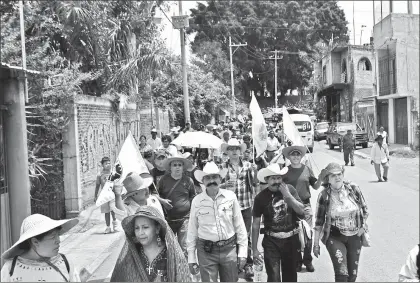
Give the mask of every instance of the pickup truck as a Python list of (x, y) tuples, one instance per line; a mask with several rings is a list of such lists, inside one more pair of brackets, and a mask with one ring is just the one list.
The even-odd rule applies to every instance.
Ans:
[(326, 140), (328, 145), (330, 149), (334, 149), (335, 146), (339, 146), (341, 150), (341, 144), (343, 136), (346, 134), (348, 129), (351, 129), (354, 136), (355, 136), (356, 142), (355, 147), (359, 145), (364, 148), (368, 148), (368, 141), (369, 141), (367, 132), (358, 125), (359, 124), (353, 123), (335, 122), (331, 123), (326, 133)]

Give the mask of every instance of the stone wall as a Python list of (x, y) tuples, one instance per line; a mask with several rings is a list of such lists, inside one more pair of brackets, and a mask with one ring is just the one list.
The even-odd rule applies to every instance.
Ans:
[(168, 131), (169, 127), (168, 113), (156, 108), (151, 113), (150, 104), (146, 101), (138, 105), (130, 104), (116, 112), (110, 100), (95, 97), (85, 96), (79, 96), (70, 108), (71, 114), (71, 119), (68, 130), (64, 135), (63, 149), (64, 155), (64, 180), (66, 208), (67, 212), (77, 212), (92, 204), (94, 197), (96, 176), (101, 171), (100, 161), (105, 156), (110, 157), (112, 164), (116, 159), (120, 148), (130, 130), (137, 142), (143, 133), (149, 137), (152, 126), (156, 127), (158, 120), (161, 131)]

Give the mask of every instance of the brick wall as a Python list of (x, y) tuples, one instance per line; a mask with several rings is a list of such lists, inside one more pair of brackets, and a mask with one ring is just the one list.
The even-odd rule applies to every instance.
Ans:
[[(104, 156), (110, 157), (112, 164), (116, 159), (120, 148), (130, 130), (137, 142), (138, 142), (142, 133), (149, 137), (152, 124), (156, 126), (156, 122), (151, 119), (150, 103), (147, 99), (138, 105), (130, 104), (124, 109), (120, 109), (118, 112), (114, 110), (111, 101), (105, 99), (87, 96), (78, 96), (73, 107), (74, 113), (70, 122), (69, 128), (74, 130), (65, 134), (64, 142), (66, 145), (64, 163), (66, 206), (67, 211), (79, 211), (93, 203), (96, 177), (101, 170), (100, 161)], [(156, 113), (160, 113), (160, 125), (166, 131), (169, 127), (168, 113), (156, 108), (153, 114), (154, 120), (156, 120)], [(70, 201), (70, 199), (78, 199), (78, 201)]]

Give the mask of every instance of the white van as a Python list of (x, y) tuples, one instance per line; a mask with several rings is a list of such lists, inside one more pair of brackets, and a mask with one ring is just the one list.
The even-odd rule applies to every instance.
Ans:
[(313, 123), (309, 115), (303, 114), (290, 114), (290, 116), (299, 132), (305, 144), (308, 148), (311, 153), (313, 152), (314, 144), (314, 128)]

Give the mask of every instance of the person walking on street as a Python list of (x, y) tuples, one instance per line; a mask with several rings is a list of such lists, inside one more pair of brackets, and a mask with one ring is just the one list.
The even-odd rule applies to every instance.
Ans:
[[(96, 183), (94, 201), (96, 202), (97, 199), (108, 178), (111, 174), (111, 162), (109, 157), (103, 157), (101, 161), (102, 169), (101, 173), (97, 176)], [(101, 213), (105, 214), (106, 228), (104, 234), (108, 234), (112, 232), (110, 225), (110, 221), (111, 215), (113, 220), (113, 228), (114, 232), (118, 232), (118, 221), (116, 218), (115, 213), (111, 208), (110, 202), (108, 202), (100, 206)]]
[(126, 237), (124, 245), (120, 253), (112, 273), (110, 282), (189, 282), (190, 278), (187, 261), (173, 233), (161, 213), (153, 207), (147, 206), (140, 206), (133, 215), (128, 216), (122, 220), (122, 226)]
[(385, 128), (381, 126), (379, 129), (379, 133), (378, 131), (377, 135), (381, 135), (383, 138), (383, 144), (385, 145), (389, 145), (388, 136), (387, 132), (383, 129)]
[(25, 218), (21, 225), (20, 236), (17, 242), (11, 247), (3, 253), (1, 257), (4, 261), (4, 265), (1, 269), (1, 282), (81, 282), (79, 272), (72, 262), (63, 254), (59, 253), (60, 243), (60, 235), (68, 231), (78, 223), (79, 219), (54, 220), (46, 216), (39, 214), (34, 214)]
[(155, 151), (160, 147), (162, 146), (162, 142), (160, 138), (158, 137), (157, 136), (157, 131), (154, 127), (151, 131), (151, 135), (152, 135), (151, 139), (149, 139), (148, 143), (152, 148)]
[[(199, 170), (195, 171), (195, 176), (198, 181), (204, 184), (206, 189), (194, 198), (192, 202), (189, 221), (187, 241), (188, 261), (191, 273), (196, 275), (198, 266), (199, 268), (203, 282), (217, 282), (220, 275), (220, 282), (234, 282), (238, 281), (238, 270), (242, 269), (246, 263), (248, 240), (244, 221), (241, 214), (241, 210), (236, 196), (232, 191), (221, 189), (220, 185), (227, 172), (227, 169), (220, 170), (214, 162), (209, 162), (204, 166), (203, 171)], [(238, 253), (236, 249), (237, 244), (239, 246)]]
[(173, 232), (178, 237), (178, 241), (186, 256), (187, 256), (186, 247), (186, 241), (189, 215), (191, 207), (191, 203), (196, 194), (193, 180), (185, 174), (185, 171), (192, 170), (192, 163), (182, 156), (174, 156), (165, 160), (164, 167), (167, 173), (161, 178), (157, 185), (157, 188), (160, 195), (164, 202), (162, 203), (167, 213), (166, 219)]
[(354, 154), (355, 142), (356, 142), (355, 138), (352, 133), (352, 129), (348, 129), (346, 135), (343, 136), (341, 147), (342, 148), (344, 153), (344, 157), (345, 165), (347, 166), (349, 162), (349, 156), (350, 158), (351, 166), (353, 166), (355, 165), (354, 160)]
[[(254, 261), (256, 265), (262, 265), (264, 260), (267, 275), (267, 282), (297, 282), (297, 251), (300, 245), (299, 236), (299, 216), (303, 217), (305, 208), (299, 197), (297, 192), (292, 185), (284, 183), (283, 178), (288, 171), (288, 166), (280, 170), (279, 164), (272, 164), (267, 167), (258, 171), (258, 180), (263, 183), (267, 183), (268, 187), (261, 191), (255, 198), (253, 210), (252, 235), (252, 245)], [(257, 248), (260, 229), (261, 216), (263, 216), (264, 222), (264, 236), (262, 244), (264, 251), (264, 259)]]
[(246, 144), (240, 144), (237, 139), (231, 138), (227, 144), (221, 144), (222, 152), (227, 153), (229, 158), (228, 161), (222, 164), (222, 168), (226, 168), (228, 173), (225, 178), (225, 182), (222, 184), (221, 188), (234, 192), (237, 197), (240, 206), (241, 212), (249, 238), (248, 247), (248, 253), (247, 262), (244, 268), (246, 278), (248, 279), (253, 276), (253, 261), (251, 255), (251, 243), (250, 238), (252, 218), (252, 207), (255, 194), (256, 182), (256, 166), (242, 159), (240, 156), (246, 151)]
[(277, 138), (276, 138), (274, 134), (274, 130), (270, 130), (269, 133), (269, 135), (267, 139), (267, 148), (266, 150), (267, 162), (269, 162), (275, 157), (276, 153), (280, 147), (281, 145)]
[(419, 282), (420, 276), (420, 255), (419, 251), (420, 245), (416, 245), (409, 253), (408, 255), (405, 263), (400, 270), (398, 282)]
[[(388, 180), (389, 160), (389, 152), (388, 147), (387, 145), (383, 143), (383, 137), (379, 134), (375, 139), (376, 142), (372, 147), (370, 156), (371, 160), (371, 164), (374, 165), (375, 171), (378, 178), (378, 182), (383, 182)], [(383, 175), (382, 177), (381, 170), (381, 164), (383, 168)]]
[(344, 181), (344, 168), (338, 164), (334, 163), (330, 163), (326, 168), (321, 171), (320, 177), (325, 176), (323, 179), (323, 185), (324, 189), (320, 192), (317, 202), (313, 253), (318, 258), (320, 254), (319, 240), (326, 246), (332, 262), (334, 270), (336, 282), (356, 282), (362, 245), (367, 247), (366, 242), (368, 229), (366, 221), (368, 217), (368, 210), (366, 202), (360, 189), (356, 184)]
[[(299, 197), (304, 205), (304, 212), (305, 220), (312, 229), (313, 227), (313, 213), (310, 201), (311, 195), (310, 186), (316, 190), (321, 186), (322, 180), (315, 177), (313, 171), (307, 166), (301, 163), (301, 161), (307, 150), (305, 146), (290, 146), (283, 149), (283, 154), (289, 159), (291, 163), (288, 167), (288, 171), (284, 177), (284, 182), (293, 186), (298, 193)], [(302, 271), (302, 264), (305, 264), (307, 272), (314, 272), (315, 269), (312, 263), (312, 239), (308, 238), (303, 251), (303, 259), (299, 248), (298, 255), (297, 270), (298, 272)]]

